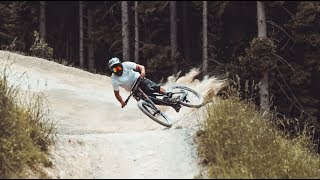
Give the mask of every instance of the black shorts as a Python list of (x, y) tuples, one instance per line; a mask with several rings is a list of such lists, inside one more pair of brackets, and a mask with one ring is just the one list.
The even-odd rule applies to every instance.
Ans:
[(147, 95), (152, 95), (154, 92), (159, 93), (160, 91), (160, 85), (158, 85), (154, 82), (146, 78), (145, 78), (141, 80), (139, 86)]

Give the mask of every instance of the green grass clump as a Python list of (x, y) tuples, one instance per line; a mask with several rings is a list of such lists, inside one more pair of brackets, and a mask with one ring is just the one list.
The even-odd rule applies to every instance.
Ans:
[(45, 114), (43, 111), (43, 96), (37, 95), (29, 96), (27, 101), (23, 102), (21, 96), (19, 93), (19, 89), (8, 85), (6, 73), (2, 73), (0, 79), (0, 178), (6, 178), (23, 177), (27, 169), (37, 170), (39, 163), (44, 163), (47, 167), (50, 163), (47, 156), (49, 146), (54, 143), (54, 127), (52, 123), (49, 123), (49, 119), (46, 119)]
[(220, 100), (213, 105), (207, 105), (207, 119), (204, 124), (203, 130), (199, 131), (197, 139), (199, 156), (208, 162), (209, 178), (320, 178), (320, 158), (311, 147), (309, 138), (305, 135), (302, 135), (297, 138), (291, 139), (281, 131), (277, 129), (275, 123), (264, 117), (258, 112), (253, 104), (239, 100), (238, 98), (229, 98), (225, 100)]

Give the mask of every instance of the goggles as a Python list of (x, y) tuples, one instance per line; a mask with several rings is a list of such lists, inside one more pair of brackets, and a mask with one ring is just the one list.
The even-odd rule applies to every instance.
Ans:
[(115, 73), (121, 71), (122, 71), (122, 67), (119, 65), (120, 66), (116, 66), (112, 68), (112, 71)]

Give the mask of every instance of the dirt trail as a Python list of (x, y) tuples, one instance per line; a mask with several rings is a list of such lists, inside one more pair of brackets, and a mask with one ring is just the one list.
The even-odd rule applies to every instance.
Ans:
[[(198, 122), (203, 114), (203, 109), (192, 109), (184, 107), (177, 114), (170, 106), (164, 109), (176, 122), (172, 128), (168, 129), (151, 120), (139, 110), (134, 99), (130, 100), (127, 106), (123, 109), (114, 97), (109, 77), (90, 73), (76, 68), (64, 66), (60, 64), (42, 59), (8, 52), (0, 51), (0, 63), (1, 71), (6, 65), (10, 64), (8, 71), (9, 76), (9, 82), (18, 86), (23, 90), (40, 93), (44, 93), (48, 101), (49, 117), (53, 119), (58, 130), (58, 140), (56, 145), (52, 150), (52, 160), (54, 167), (46, 170), (50, 178), (193, 178), (199, 174), (200, 170), (193, 138)], [(191, 82), (192, 77), (198, 72), (194, 70), (184, 77), (177, 80), (173, 77), (169, 78), (166, 87), (173, 83), (184, 84), (204, 94), (210, 89), (219, 89), (222, 83), (213, 79)], [(127, 97), (128, 93), (121, 89), (122, 97)]]

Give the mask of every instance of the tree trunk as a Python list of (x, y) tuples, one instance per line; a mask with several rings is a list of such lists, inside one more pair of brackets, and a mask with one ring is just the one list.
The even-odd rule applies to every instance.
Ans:
[[(263, 72), (263, 76), (261, 80), (260, 91), (260, 107), (262, 111), (264, 111), (268, 112), (269, 110), (269, 92), (268, 88), (269, 84), (268, 79), (268, 72)], [(257, 7), (258, 33), (258, 37), (261, 38), (266, 38), (267, 36), (266, 24), (265, 9), (264, 2), (260, 1), (257, 1)]]
[(207, 75), (208, 73), (208, 50), (207, 45), (208, 47), (207, 30), (207, 1), (203, 1), (203, 75)]
[(93, 42), (92, 31), (92, 11), (89, 7), (88, 10), (88, 37), (89, 41), (88, 54), (88, 62), (89, 60), (88, 64), (89, 70), (93, 70), (95, 69), (94, 52)]
[(45, 40), (46, 36), (46, 6), (45, 1), (40, 1), (40, 23), (39, 21), (40, 26), (39, 31), (40, 31), (39, 33), (41, 38), (45, 41), (46, 39)]
[(175, 59), (177, 52), (177, 31), (176, 14), (176, 1), (170, 1), (170, 30), (171, 48), (171, 59), (173, 63), (173, 73), (176, 73), (177, 71), (177, 64)]
[(129, 45), (129, 27), (128, 20), (129, 22), (128, 15), (128, 5), (127, 1), (122, 1), (121, 5), (122, 13), (122, 33), (123, 51), (123, 61), (128, 61), (130, 60)]
[(84, 38), (83, 33), (83, 6), (82, 1), (79, 1), (79, 53), (80, 67), (84, 67), (84, 53), (83, 38)]
[(138, 9), (138, 1), (136, 1), (134, 2), (135, 12), (135, 54), (134, 52), (135, 57), (135, 59), (134, 57), (136, 63), (139, 63), (139, 29), (138, 14), (137, 7)]
[(70, 59), (69, 56), (69, 39), (67, 36), (66, 41), (66, 59)]
[(189, 29), (189, 23), (188, 18), (189, 20), (188, 11), (189, 13), (188, 4), (190, 2), (186, 1), (183, 1), (183, 38), (184, 52), (185, 60), (188, 65), (190, 65), (190, 46)]

